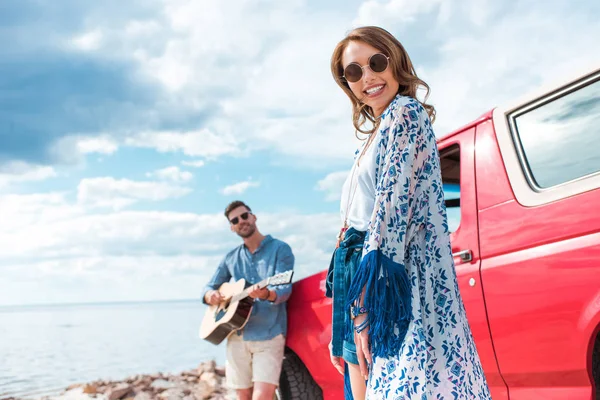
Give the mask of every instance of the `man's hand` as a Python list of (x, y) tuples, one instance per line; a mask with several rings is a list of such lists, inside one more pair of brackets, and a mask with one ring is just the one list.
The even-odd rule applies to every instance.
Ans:
[(250, 292), (248, 293), (249, 297), (253, 298), (254, 299), (259, 299), (266, 300), (270, 297), (270, 293), (269, 289), (265, 288), (261, 289), (257, 286), (259, 285), (254, 285), (254, 286), (250, 288)]
[(217, 305), (221, 303), (224, 299), (224, 298), (218, 290), (211, 290), (206, 293), (205, 298), (206, 303), (210, 305)]

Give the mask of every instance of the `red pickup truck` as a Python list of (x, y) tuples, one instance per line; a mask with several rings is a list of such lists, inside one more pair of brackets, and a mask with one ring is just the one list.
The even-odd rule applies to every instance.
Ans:
[[(459, 285), (477, 347), (494, 400), (555, 400), (600, 399), (600, 73), (599, 69), (485, 114), (471, 123), (438, 139), (452, 243)], [(343, 379), (331, 366), (327, 347), (331, 333), (331, 301), (324, 296), (325, 271), (295, 283), (289, 306), (289, 332), (279, 395), (283, 399), (343, 399)]]

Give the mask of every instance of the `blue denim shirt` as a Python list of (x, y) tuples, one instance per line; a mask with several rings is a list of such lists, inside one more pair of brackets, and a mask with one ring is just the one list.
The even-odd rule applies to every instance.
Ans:
[[(267, 235), (253, 254), (243, 244), (228, 253), (218, 267), (214, 275), (205, 288), (202, 296), (203, 300), (207, 290), (215, 290), (232, 278), (235, 282), (243, 278), (250, 284), (255, 284), (271, 276), (293, 269), (295, 258), (289, 245), (284, 242)], [(268, 288), (277, 292), (277, 299), (273, 302), (256, 298), (251, 316), (244, 328), (237, 333), (243, 332), (243, 339), (247, 341), (262, 341), (272, 339), (280, 334), (287, 335), (287, 302), (292, 290), (292, 284), (270, 287)]]

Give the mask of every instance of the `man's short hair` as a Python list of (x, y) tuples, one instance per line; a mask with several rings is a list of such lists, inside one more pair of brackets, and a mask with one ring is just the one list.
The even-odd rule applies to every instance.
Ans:
[(242, 201), (238, 200), (231, 202), (226, 208), (224, 212), (225, 217), (228, 218), (229, 213), (235, 209), (241, 206), (243, 206), (250, 212), (252, 211), (251, 208)]

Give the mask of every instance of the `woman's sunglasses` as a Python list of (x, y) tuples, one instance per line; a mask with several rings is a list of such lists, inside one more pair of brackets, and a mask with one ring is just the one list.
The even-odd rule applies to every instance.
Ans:
[[(353, 83), (358, 82), (362, 78), (363, 74), (363, 70), (366, 66), (362, 66), (356, 62), (353, 62), (346, 66), (344, 70), (343, 78), (347, 81)], [(389, 64), (389, 57), (388, 57), (381, 53), (378, 53), (373, 55), (369, 58), (368, 67), (375, 73), (380, 73), (384, 72), (387, 68)]]
[(236, 225), (240, 222), (239, 218), (240, 216), (242, 220), (247, 220), (249, 216), (250, 213), (249, 212), (245, 212), (238, 217), (236, 217), (230, 220), (230, 222), (232, 225)]

